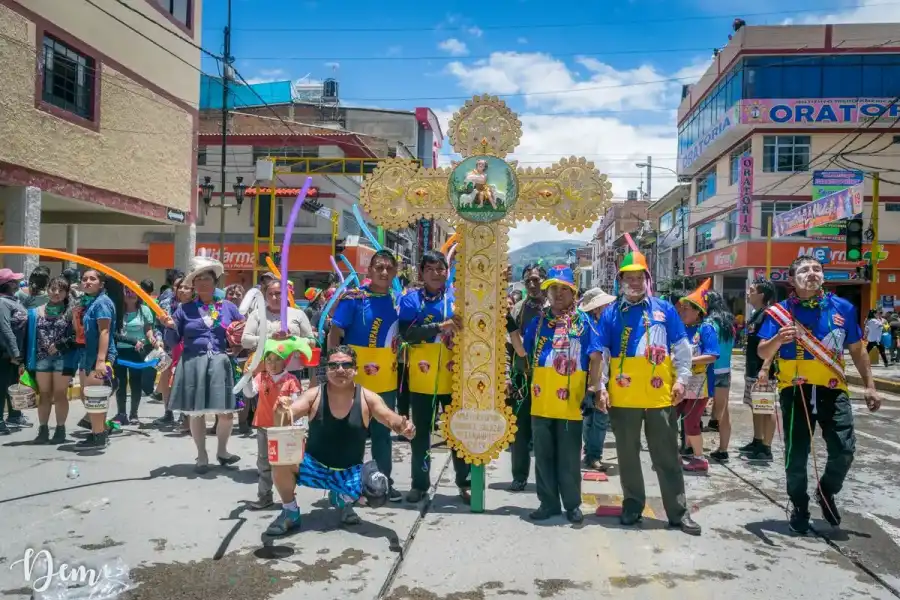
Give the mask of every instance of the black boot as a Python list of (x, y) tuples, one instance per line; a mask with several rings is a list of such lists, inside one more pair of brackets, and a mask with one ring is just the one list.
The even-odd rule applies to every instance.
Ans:
[(58, 425), (55, 429), (54, 434), (50, 442), (52, 444), (62, 444), (66, 442), (66, 429), (64, 425)]
[(97, 434), (91, 432), (83, 439), (75, 444), (76, 448), (82, 449), (94, 447), (95, 443), (95, 438)]
[(43, 445), (48, 444), (50, 440), (49, 429), (48, 425), (43, 424), (39, 426), (38, 434), (33, 443), (36, 445)]

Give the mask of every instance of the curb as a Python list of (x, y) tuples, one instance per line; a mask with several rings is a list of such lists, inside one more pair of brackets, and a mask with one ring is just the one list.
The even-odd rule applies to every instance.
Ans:
[[(874, 378), (875, 386), (876, 390), (881, 391), (898, 394), (900, 394), (900, 381)], [(860, 376), (852, 374), (847, 374), (847, 380), (849, 384), (857, 386), (863, 386), (863, 381)]]

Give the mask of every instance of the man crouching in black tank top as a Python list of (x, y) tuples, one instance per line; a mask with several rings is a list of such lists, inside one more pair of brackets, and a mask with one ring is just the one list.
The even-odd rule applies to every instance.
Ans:
[(295, 419), (308, 415), (309, 431), (302, 463), (297, 466), (272, 466), (273, 481), (282, 501), (283, 510), (265, 532), (270, 536), (284, 535), (300, 528), (301, 516), (295, 497), (295, 485), (328, 490), (331, 505), (340, 511), (342, 524), (356, 525), (361, 521), (351, 505), (362, 497), (367, 505), (377, 507), (386, 503), (389, 484), (385, 475), (377, 471), (374, 462), (363, 464), (369, 421), (373, 418), (397, 434), (412, 440), (416, 429), (409, 420), (392, 411), (378, 395), (354, 383), (357, 367), (355, 350), (345, 344), (328, 350), (326, 368), (327, 383), (307, 390), (293, 403), (289, 397), (279, 398), (275, 412), (288, 413)]

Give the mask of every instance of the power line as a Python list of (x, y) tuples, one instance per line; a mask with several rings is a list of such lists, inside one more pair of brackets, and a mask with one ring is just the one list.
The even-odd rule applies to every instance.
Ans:
[[(130, 11), (140, 16), (144, 19), (157, 26), (183, 42), (199, 50), (203, 53), (212, 58), (221, 61), (223, 57), (215, 54), (208, 50), (197, 44), (191, 39), (185, 37), (155, 20), (144, 13), (128, 4), (123, 0), (117, 0), (118, 3)], [(189, 8), (193, 8), (192, 3), (188, 3)]]
[[(582, 21), (563, 23), (547, 23), (478, 25), (476, 29), (484, 31), (494, 30), (547, 29), (566, 29), (592, 27), (608, 27), (638, 24), (644, 26), (648, 24), (701, 21), (730, 20), (734, 19), (734, 13), (726, 15), (702, 15), (667, 18), (590, 21)], [(236, 31), (277, 32), (293, 32), (302, 31), (308, 34), (319, 32), (324, 33), (347, 32), (409, 32), (448, 31), (469, 31), (476, 27), (472, 25), (444, 26), (374, 27), (355, 28), (349, 27), (326, 28), (320, 27), (306, 27), (244, 28), (236, 29)], [(845, 10), (849, 7), (845, 4), (838, 4), (831, 6), (823, 6), (813, 9), (797, 9), (744, 14), (742, 19), (765, 16), (818, 13), (824, 13), (830, 10)], [(886, 2), (882, 3), (868, 3), (862, 6), (871, 7), (895, 5), (899, 2)]]

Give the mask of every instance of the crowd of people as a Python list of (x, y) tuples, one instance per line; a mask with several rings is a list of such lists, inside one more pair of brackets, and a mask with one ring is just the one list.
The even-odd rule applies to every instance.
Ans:
[[(226, 468), (242, 460), (227, 449), (236, 421), (239, 431), (257, 430), (259, 485), (252, 509), (271, 507), (277, 489), (283, 510), (266, 532), (280, 536), (301, 527), (295, 485), (327, 490), (345, 525), (360, 522), (353, 507), (405, 500), (393, 483), (392, 444), (410, 441), (411, 486), (404, 498), (413, 504), (427, 498), (431, 485), (432, 439), (440, 414), (451, 403), (455, 344), (466, 324), (458, 312), (447, 258), (441, 252), (425, 252), (418, 266), (418, 283), (396, 293), (391, 289), (399, 268), (395, 255), (382, 249), (372, 257), (365, 280), (333, 299), (336, 287), (304, 290), (305, 308), (289, 308), (283, 326), (281, 310), (282, 282), (271, 273), (262, 274), (255, 288), (217, 287), (225, 272), (221, 262), (196, 256), (186, 273), (172, 273), (156, 299), (165, 316), (156, 317), (135, 293), (96, 270), (66, 270), (54, 279), (43, 265), (28, 276), (0, 268), (0, 386), (6, 418), (0, 412), (0, 435), (32, 426), (6, 393), (25, 371), (33, 376), (39, 397), (36, 445), (67, 442), (68, 394), (75, 376), (81, 387), (107, 386), (114, 390), (115, 415), (89, 412), (77, 423), (88, 432), (75, 446), (102, 451), (116, 427), (138, 425), (141, 396), (155, 395), (167, 410), (155, 424), (179, 427), (195, 441), (197, 472), (210, 470), (207, 436), (216, 436), (215, 462)], [(649, 268), (643, 255), (634, 251), (623, 258), (612, 294), (596, 287), (579, 295), (570, 267), (529, 265), (522, 271), (523, 294), (510, 293), (507, 319), (507, 397), (519, 425), (511, 449), (510, 492), (524, 492), (533, 460), (539, 506), (530, 516), (537, 521), (563, 514), (573, 523), (580, 523), (582, 470), (604, 471), (605, 437), (613, 430), (623, 493), (621, 523), (632, 526), (640, 521), (646, 501), (640, 455), (643, 430), (670, 525), (694, 536), (702, 532), (688, 511), (683, 473), (700, 473), (729, 460), (732, 429), (729, 407), (735, 320), (708, 280), (683, 297), (665, 299), (651, 295)], [(745, 404), (751, 404), (752, 391), (777, 386), (785, 434), (787, 487), (793, 506), (791, 529), (804, 534), (810, 526), (807, 463), (816, 422), (826, 442), (828, 461), (815, 493), (824, 517), (836, 527), (841, 520), (834, 500), (852, 463), (856, 443), (843, 356), (846, 349), (864, 381), (866, 403), (872, 412), (880, 407), (855, 306), (825, 291), (822, 264), (805, 255), (790, 265), (791, 296), (777, 304), (773, 282), (757, 279), (746, 290), (753, 311), (745, 323), (746, 359)], [(303, 462), (294, 466), (269, 463), (267, 429), (306, 418), (309, 432)], [(771, 461), (777, 414), (753, 414), (753, 439), (737, 451), (751, 461)], [(461, 502), (471, 502), (470, 466), (453, 450), (455, 480)], [(706, 455), (703, 430), (718, 431), (718, 447)], [(320, 340), (324, 340), (320, 365), (307, 363)], [(365, 446), (370, 438), (372, 462), (364, 462)], [(155, 284), (145, 280), (140, 287), (152, 295)], [(704, 428), (703, 415), (711, 408), (711, 419)]]

